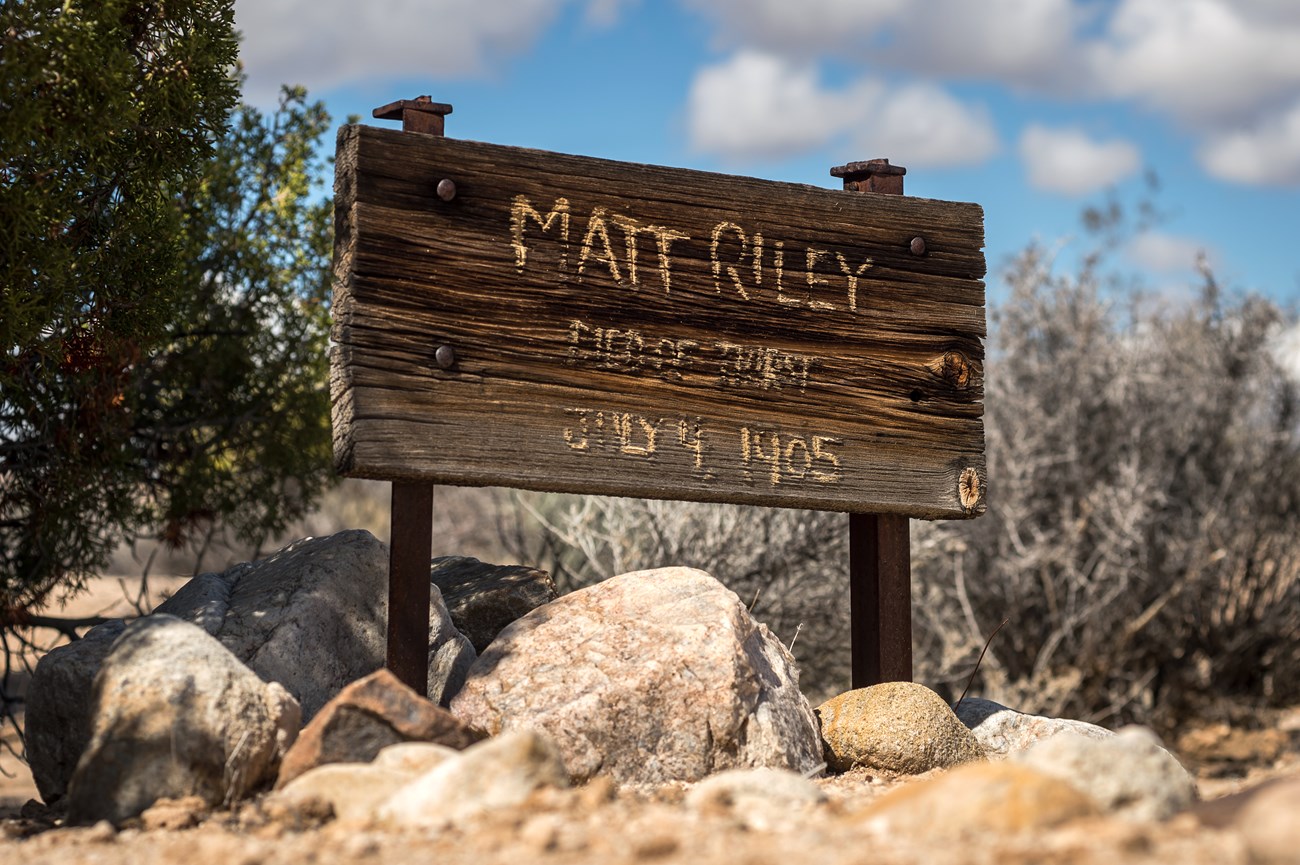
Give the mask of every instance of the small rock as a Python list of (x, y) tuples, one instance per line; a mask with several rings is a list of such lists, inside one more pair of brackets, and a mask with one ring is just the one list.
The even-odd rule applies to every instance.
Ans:
[(1300, 778), (1285, 778), (1271, 781), (1233, 795), (1199, 805), (1192, 811), (1203, 826), (1237, 831), (1244, 840), (1253, 862), (1263, 865), (1294, 865), (1300, 861), (1300, 784)]
[(107, 820), (117, 823), (140, 814), (160, 798), (198, 795), (210, 806), (244, 797), (273, 778), (283, 755), (297, 733), (300, 719), (297, 703), (277, 683), (265, 683), (201, 628), (169, 616), (152, 616), (129, 625), (105, 658), (93, 685), (93, 733), (68, 787), (69, 821), (75, 824)]
[(460, 750), (431, 742), (404, 742), (384, 747), (372, 762), (376, 766), (409, 774), (413, 776), (423, 774), (448, 759), (459, 756)]
[(945, 768), (985, 758), (983, 749), (940, 696), (922, 685), (905, 682), (890, 682), (842, 693), (817, 707), (828, 765), (840, 772), (859, 767), (896, 774), (919, 774), (935, 768)]
[(992, 701), (979, 698), (967, 698), (954, 705), (954, 712), (964, 725), (970, 729), (989, 757), (1002, 758), (1012, 753), (1023, 751), (1037, 743), (1063, 732), (1072, 732), (1094, 739), (1104, 739), (1114, 735), (1113, 731), (1082, 721), (1026, 714)]
[(140, 815), (142, 828), (147, 831), (162, 830), (174, 831), (191, 828), (198, 825), (203, 817), (209, 810), (208, 803), (198, 796), (188, 796), (177, 799), (169, 798), (160, 799)]
[(721, 769), (762, 766), (784, 767), (800, 773), (817, 770), (822, 761), (815, 719), (800, 690), (793, 657), (765, 626), (753, 620), (741, 599), (710, 575), (687, 567), (628, 573), (562, 597), (514, 622), (501, 632), (476, 663), (461, 693), (452, 702), (452, 712), (472, 726), (490, 733), (521, 728), (541, 729), (555, 741), (576, 782), (604, 772), (623, 785), (653, 786), (672, 781), (695, 782)]
[(304, 729), (282, 763), (276, 786), (281, 787), (308, 770), (329, 763), (369, 763), (387, 746), (405, 742), (430, 742), (461, 750), (483, 738), (446, 710), (423, 698), (383, 668), (344, 688)]
[(887, 792), (850, 817), (851, 821), (880, 834), (901, 835), (917, 840), (952, 839), (981, 834), (1014, 833), (1054, 827), (1071, 820), (1100, 814), (1097, 804), (1069, 783), (1025, 766), (1004, 762), (978, 762), (961, 766), (933, 777), (917, 780)]
[(373, 818), (377, 809), (399, 789), (419, 775), (393, 768), (361, 763), (333, 763), (313, 768), (297, 776), (269, 797), (289, 811), (299, 811), (314, 802), (327, 803), (334, 816), (342, 823), (362, 824)]
[(1070, 732), (1062, 733), (1011, 756), (1014, 760), (1067, 781), (1088, 794), (1105, 810), (1132, 820), (1160, 820), (1168, 818), (1189, 806), (1196, 798), (1195, 783), (1190, 775), (1150, 730), (1140, 727), (1125, 727), (1112, 737), (1097, 739)]
[(431, 564), (431, 579), (441, 592), (442, 598), (457, 629), (469, 640), (477, 653), (482, 653), (503, 628), (534, 609), (555, 600), (558, 595), (553, 581), (546, 571), (519, 565), (506, 566), (487, 564), (471, 557), (435, 557)]
[(1176, 743), (1178, 753), (1197, 764), (1211, 765), (1221, 770), (1240, 764), (1272, 764), (1288, 750), (1290, 738), (1287, 731), (1275, 728), (1252, 730), (1236, 728), (1221, 722), (1197, 726), (1181, 734)]
[(275, 839), (289, 831), (302, 832), (318, 828), (334, 820), (335, 816), (331, 802), (315, 797), (287, 797), (273, 794), (261, 802), (257, 810), (260, 823), (254, 822), (256, 837)]
[(486, 811), (519, 806), (540, 786), (567, 787), (569, 776), (556, 747), (548, 738), (533, 731), (519, 730), (475, 745), (397, 790), (379, 810), (380, 819), (392, 825), (440, 828)]
[(107, 820), (100, 820), (84, 831), (83, 839), (91, 843), (107, 843), (116, 840), (117, 831), (113, 824)]
[(684, 798), (686, 806), (702, 813), (731, 816), (747, 828), (762, 831), (771, 831), (781, 828), (793, 828), (809, 809), (825, 801), (827, 797), (820, 787), (801, 775), (786, 770), (763, 767), (752, 769), (733, 769), (716, 774), (693, 786)]

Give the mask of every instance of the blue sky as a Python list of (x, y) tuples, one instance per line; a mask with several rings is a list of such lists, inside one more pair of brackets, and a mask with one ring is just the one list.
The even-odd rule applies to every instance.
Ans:
[(977, 202), (985, 206), (990, 298), (1000, 297), (998, 268), (1032, 239), (1059, 250), (1063, 267), (1088, 247), (1078, 214), (1112, 196), (1131, 206), (1145, 194), (1148, 170), (1160, 177), (1157, 205), (1167, 217), (1153, 230), (1126, 238), (1116, 260), (1151, 289), (1174, 297), (1196, 283), (1194, 262), (1203, 251), (1223, 284), (1300, 306), (1300, 0), (605, 0), (236, 0), (250, 102), (269, 107), (280, 82), (304, 84), (341, 122), (347, 114), (369, 115), (380, 104), (425, 93), (455, 106), (446, 131), (454, 137), (836, 187), (830, 166), (881, 156), (907, 167), (908, 195)]

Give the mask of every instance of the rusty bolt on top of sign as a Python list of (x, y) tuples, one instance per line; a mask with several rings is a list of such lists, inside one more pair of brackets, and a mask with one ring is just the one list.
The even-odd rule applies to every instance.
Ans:
[(449, 344), (443, 344), (438, 347), (435, 352), (435, 361), (438, 367), (444, 370), (450, 369), (456, 363), (456, 354), (454, 348)]
[(927, 249), (925, 240), (923, 237), (917, 236), (912, 239), (909, 246), (911, 253), (915, 256), (921, 256), (925, 255)]
[(830, 174), (843, 180), (845, 190), (899, 195), (903, 195), (903, 178), (907, 168), (890, 164), (888, 159), (880, 158), (850, 163), (831, 168)]
[(445, 202), (450, 202), (456, 197), (457, 191), (456, 185), (454, 181), (448, 178), (443, 178), (438, 183), (436, 187), (436, 193), (439, 199)]
[(431, 95), (422, 95), (414, 99), (400, 100), (387, 104), (373, 110), (372, 116), (376, 119), (401, 121), (405, 132), (417, 132), (436, 135), (444, 135), (445, 116), (453, 111), (452, 104), (433, 102)]

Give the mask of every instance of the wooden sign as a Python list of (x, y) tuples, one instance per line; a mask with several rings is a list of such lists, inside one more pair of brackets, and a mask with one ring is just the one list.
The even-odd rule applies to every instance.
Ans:
[(978, 205), (838, 191), (694, 171), (630, 164), (359, 126), (340, 130), (336, 171), (336, 273), (333, 378), (335, 455), (341, 474), (381, 479), (783, 506), (940, 518), (971, 517), (983, 510), (982, 338), (985, 332), (982, 210)]

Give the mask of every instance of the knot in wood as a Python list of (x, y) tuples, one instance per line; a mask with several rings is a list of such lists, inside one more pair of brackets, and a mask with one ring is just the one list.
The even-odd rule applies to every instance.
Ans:
[(962, 353), (955, 351), (949, 351), (944, 354), (940, 372), (941, 377), (955, 387), (964, 388), (969, 384), (972, 372), (970, 363)]
[(982, 486), (979, 475), (976, 469), (969, 467), (962, 471), (958, 484), (958, 490), (960, 502), (964, 510), (968, 513), (972, 512), (980, 502), (982, 495)]

